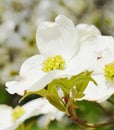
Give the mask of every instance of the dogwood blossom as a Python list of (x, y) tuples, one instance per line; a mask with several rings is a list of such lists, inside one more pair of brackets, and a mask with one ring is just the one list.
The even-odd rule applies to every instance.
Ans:
[[(37, 91), (43, 88), (55, 78), (68, 77), (72, 75), (72, 68), (76, 68), (74, 69), (78, 71), (75, 74), (80, 72), (88, 68), (88, 66), (92, 64), (94, 60), (94, 59), (89, 53), (88, 49), (84, 46), (81, 50), (81, 41), (78, 35), (80, 34), (83, 36), (85, 36), (80, 33), (78, 34), (78, 32), (71, 20), (66, 17), (62, 15), (60, 15), (56, 17), (55, 22), (45, 22), (39, 25), (38, 30), (37, 28), (36, 38), (37, 44), (40, 54), (33, 56), (24, 62), (21, 67), (19, 75), (19, 79), (15, 81), (11, 81), (6, 83), (7, 88), (5, 89), (11, 94), (17, 93), (21, 95), (22, 95), (27, 91)], [(94, 29), (89, 29), (95, 31), (96, 36), (99, 32)], [(89, 36), (91, 31), (87, 31)]]
[(9, 106), (1, 104), (0, 107), (0, 130), (14, 130), (22, 123), (27, 119), (34, 116), (42, 114), (47, 114), (45, 115), (44, 115), (47, 121), (49, 122), (51, 120), (58, 119), (58, 120), (62, 118), (64, 115), (64, 113), (59, 111), (49, 103), (46, 99), (42, 98), (37, 98), (39, 99), (35, 99), (29, 102), (22, 106), (18, 106), (15, 108), (13, 108)]
[(114, 38), (110, 36), (98, 36), (98, 37), (94, 39), (91, 43), (92, 44), (86, 44), (88, 50), (91, 50), (91, 53), (90, 54), (94, 53), (96, 58), (96, 62), (89, 68), (93, 71), (93, 76), (92, 74), (93, 79), (97, 82), (98, 86), (96, 87), (91, 81), (89, 84), (84, 93), (85, 93), (85, 97), (82, 98), (90, 101), (93, 100), (99, 102), (103, 102), (109, 98), (113, 93), (114, 95)]

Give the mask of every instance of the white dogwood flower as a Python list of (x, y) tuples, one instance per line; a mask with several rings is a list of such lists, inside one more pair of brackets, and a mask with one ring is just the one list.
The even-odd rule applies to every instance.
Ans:
[(88, 100), (92, 101), (91, 100), (99, 102), (103, 102), (109, 98), (113, 93), (114, 95), (114, 38), (110, 36), (99, 36), (90, 43), (92, 44), (86, 44), (88, 49), (91, 50), (91, 53), (89, 54), (93, 53), (96, 58), (96, 62), (89, 68), (93, 71), (93, 76), (92, 74), (93, 79), (97, 82), (98, 86), (95, 86), (91, 81), (89, 84), (84, 93), (85, 93), (85, 97), (82, 98)]
[(65, 115), (63, 114), (65, 113), (61, 112), (51, 105), (46, 99), (42, 98), (37, 98), (39, 99), (35, 99), (29, 102), (22, 106), (18, 106), (15, 108), (13, 108), (9, 106), (1, 104), (0, 107), (0, 130), (14, 130), (22, 123), (27, 119), (34, 116), (42, 114), (44, 114), (44, 116), (48, 117), (48, 123), (49, 121), (49, 120), (58, 119), (57, 113), (59, 113), (59, 118), (61, 118)]
[[(21, 95), (23, 95), (25, 91), (37, 91), (43, 88), (54, 79), (56, 78), (67, 77), (73, 74), (72, 68), (76, 68), (74, 69), (77, 70), (75, 74), (80, 72), (88, 68), (89, 64), (90, 66), (94, 60), (92, 56), (88, 54), (90, 53), (86, 47), (81, 48), (80, 42), (78, 38), (78, 32), (71, 20), (66, 17), (62, 15), (60, 15), (56, 17), (55, 22), (45, 22), (39, 25), (36, 36), (37, 45), (39, 49), (40, 54), (33, 56), (24, 62), (21, 67), (20, 72), (19, 79), (15, 81), (7, 82), (6, 84), (7, 88), (6, 88), (9, 93), (12, 94), (17, 93)], [(89, 33), (88, 31), (89, 35), (91, 35), (90, 31)]]

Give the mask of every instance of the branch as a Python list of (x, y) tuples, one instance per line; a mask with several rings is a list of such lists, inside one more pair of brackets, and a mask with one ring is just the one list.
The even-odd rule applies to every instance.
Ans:
[(79, 118), (78, 118), (74, 121), (73, 122), (77, 124), (78, 123), (83, 126), (86, 127), (93, 128), (97, 128), (104, 127), (110, 125), (114, 125), (114, 120), (110, 120), (106, 122), (102, 123), (95, 124), (91, 123), (89, 123)]
[(112, 116), (110, 120), (106, 122), (96, 124), (87, 122), (86, 121), (81, 119), (82, 118), (77, 117), (75, 111), (75, 107), (71, 106), (70, 106), (68, 110), (69, 112), (70, 117), (69, 115), (69, 117), (73, 122), (77, 124), (77, 123), (85, 127), (94, 128), (98, 128), (110, 125), (114, 125), (114, 116)]

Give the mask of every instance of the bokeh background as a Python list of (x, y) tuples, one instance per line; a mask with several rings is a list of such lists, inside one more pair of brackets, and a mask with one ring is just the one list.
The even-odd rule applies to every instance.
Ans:
[[(37, 26), (44, 21), (48, 20), (54, 21), (55, 17), (59, 14), (62, 14), (70, 18), (75, 24), (75, 25), (81, 23), (93, 24), (99, 28), (102, 34), (106, 35), (110, 35), (114, 36), (114, 0), (0, 0), (0, 104), (5, 104), (10, 105), (14, 107), (17, 105), (20, 98), (18, 95), (11, 95), (6, 92), (5, 87), (5, 82), (11, 80), (12, 80), (18, 76), (19, 69), (22, 63), (29, 57), (33, 55), (38, 53), (38, 50), (36, 46), (36, 41), (35, 37)], [(85, 102), (81, 102), (83, 103), (79, 103), (80, 107), (85, 113), (85, 115), (81, 114), (80, 110), (78, 113), (83, 117), (84, 115), (87, 119), (91, 120), (98, 121), (104, 118), (108, 118), (105, 115), (99, 118), (98, 116), (103, 114), (102, 113), (98, 105), (91, 103)], [(75, 130), (75, 129), (79, 130), (83, 129), (82, 127), (78, 128), (77, 126), (72, 124), (70, 121), (70, 124), (68, 120), (66, 124), (64, 120), (64, 123), (60, 123), (54, 122), (50, 124), (48, 129), (51, 130)], [(114, 112), (114, 108), (108, 103), (104, 103), (103, 105), (113, 114)], [(110, 127), (100, 128), (96, 130), (112, 130), (114, 129), (114, 125)], [(32, 127), (31, 130), (36, 130), (39, 128), (35, 127)], [(34, 98), (37, 96), (33, 96), (29, 98)], [(25, 129), (28, 130), (30, 129)], [(89, 130), (91, 129), (86, 129)]]

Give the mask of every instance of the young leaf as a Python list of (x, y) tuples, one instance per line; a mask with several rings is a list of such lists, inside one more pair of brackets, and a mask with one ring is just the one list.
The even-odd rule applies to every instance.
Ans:
[(83, 92), (86, 88), (89, 82), (91, 81), (95, 84), (97, 85), (97, 84), (93, 78), (91, 77), (91, 73), (93, 72), (91, 72), (85, 71), (87, 72), (83, 72), (77, 75), (71, 77), (69, 81), (69, 85), (68, 85), (70, 90), (72, 88), (73, 88), (75, 85), (78, 92)]
[(30, 91), (32, 92), (28, 92), (20, 99), (19, 103), (20, 102), (30, 95), (35, 94), (45, 97), (48, 93), (47, 90), (43, 89), (40, 90), (35, 92)]
[(61, 103), (61, 100), (56, 97), (52, 95), (46, 97), (49, 102), (61, 111), (65, 111), (65, 105), (64, 105), (62, 101)]
[(51, 82), (51, 84), (56, 85), (54, 86), (59, 87), (63, 90), (64, 94), (64, 95), (68, 95), (69, 91), (67, 88), (67, 87), (69, 80), (66, 78), (62, 78), (60, 79), (56, 79)]
[(54, 85), (56, 84), (50, 83), (47, 88), (47, 91), (52, 94), (57, 95), (55, 96), (59, 97), (57, 87)]

